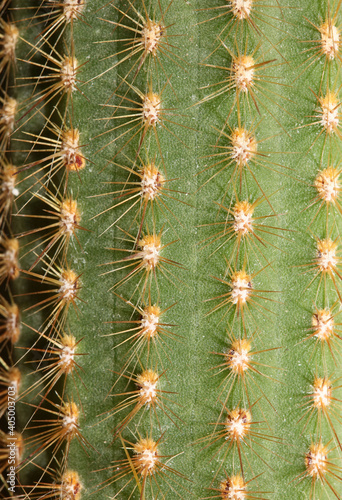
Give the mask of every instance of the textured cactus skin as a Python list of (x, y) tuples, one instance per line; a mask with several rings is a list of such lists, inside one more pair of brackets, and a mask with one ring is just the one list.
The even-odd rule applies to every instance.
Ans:
[[(257, 379), (276, 411), (263, 398), (253, 420), (266, 421), (272, 431), (265, 432), (283, 439), (284, 444), (264, 443), (268, 450), (258, 448), (258, 454), (271, 466), (272, 470), (251, 452), (246, 453), (254, 473), (246, 467), (248, 478), (264, 473), (251, 487), (252, 491), (271, 492), (260, 496), (277, 499), (310, 498), (310, 479), (299, 483), (296, 479), (304, 470), (303, 457), (311, 442), (313, 431), (309, 426), (302, 434), (303, 399), (316, 372), (324, 376), (319, 357), (311, 358), (313, 345), (308, 342), (300, 343), (310, 325), (316, 286), (305, 289), (313, 276), (298, 266), (309, 263), (315, 255), (315, 236), (325, 237), (324, 217), (318, 218), (308, 232), (312, 212), (304, 210), (316, 194), (311, 185), (318, 169), (322, 145), (319, 141), (307, 152), (318, 133), (315, 127), (295, 128), (310, 122), (316, 104), (311, 89), (318, 93), (323, 64), (316, 64), (297, 80), (302, 39), (313, 39), (313, 33), (303, 16), (315, 23), (326, 16), (326, 2), (302, 0), (300, 6), (291, 0), (281, 1), (286, 24), (276, 19), (264, 31), (287, 62), (269, 44), (248, 30), (254, 47), (261, 41), (265, 57), (283, 63), (268, 71), (284, 84), (278, 91), (287, 98), (286, 108), (290, 116), (268, 101), (267, 106), (277, 117), (289, 135), (262, 110), (260, 119), (255, 111), (245, 119), (249, 124), (259, 122), (257, 139), (273, 137), (261, 146), (275, 162), (291, 169), (286, 177), (259, 167), (257, 180), (268, 195), (275, 193), (270, 200), (278, 216), (275, 225), (294, 232), (284, 233), (287, 239), (269, 238), (280, 250), (269, 245), (263, 251), (271, 265), (255, 279), (260, 289), (276, 291), (267, 305), (272, 311), (267, 317), (252, 309), (260, 331), (257, 343), (259, 349), (283, 348), (266, 354), (260, 361), (278, 370), (264, 369), (270, 378)], [(219, 363), (212, 352), (219, 352), (226, 347), (226, 322), (219, 313), (206, 316), (213, 304), (205, 301), (222, 293), (223, 286), (212, 277), (223, 277), (229, 246), (208, 258), (211, 249), (200, 250), (199, 242), (212, 234), (212, 227), (198, 227), (215, 221), (217, 209), (213, 202), (220, 202), (225, 184), (229, 178), (229, 168), (201, 189), (205, 176), (197, 175), (212, 159), (203, 158), (211, 153), (230, 106), (222, 97), (191, 108), (205, 94), (198, 88), (222, 80), (222, 72), (198, 65), (213, 50), (215, 34), (223, 28), (223, 19), (196, 25), (210, 14), (194, 10), (204, 8), (212, 2), (189, 3), (178, 0), (168, 11), (167, 24), (175, 23), (174, 32), (185, 35), (176, 39), (186, 72), (168, 60), (164, 66), (177, 96), (177, 101), (169, 87), (165, 91), (165, 107), (179, 110), (180, 116), (174, 120), (191, 129), (171, 128), (188, 145), (187, 149), (163, 129), (159, 135), (169, 178), (177, 179), (171, 187), (182, 192), (179, 196), (188, 206), (172, 200), (168, 204), (182, 225), (170, 217), (177, 236), (161, 213), (157, 212), (157, 226), (164, 229), (166, 241), (180, 240), (165, 250), (167, 257), (182, 264), (184, 268), (173, 271), (181, 281), (173, 285), (163, 278), (159, 280), (162, 309), (177, 304), (167, 312), (166, 322), (178, 326), (171, 329), (181, 336), (178, 342), (169, 341), (170, 351), (160, 352), (168, 381), (163, 382), (165, 389), (177, 393), (171, 397), (180, 405), (175, 411), (182, 420), (176, 428), (162, 413), (158, 413), (165, 440), (161, 451), (166, 455), (182, 454), (171, 461), (170, 466), (185, 475), (191, 482), (179, 481), (188, 489), (182, 493), (184, 499), (209, 497), (216, 494), (207, 489), (220, 465), (222, 455), (214, 455), (219, 446), (206, 447), (197, 441), (210, 434), (221, 410), (217, 400), (218, 382), (211, 369)], [(94, 471), (108, 467), (112, 461), (125, 458), (120, 441), (112, 442), (112, 431), (122, 416), (100, 422), (99, 415), (114, 406), (114, 398), (108, 396), (128, 345), (112, 350), (117, 340), (105, 335), (114, 331), (113, 326), (104, 322), (128, 319), (133, 311), (110, 291), (116, 279), (116, 273), (98, 276), (115, 266), (98, 267), (121, 257), (108, 248), (117, 246), (129, 248), (129, 244), (121, 241), (121, 232), (114, 227), (100, 236), (113, 220), (113, 210), (92, 221), (93, 216), (108, 207), (107, 198), (89, 198), (105, 191), (104, 182), (127, 178), (113, 165), (104, 167), (115, 151), (115, 145), (96, 153), (108, 141), (107, 136), (96, 138), (104, 129), (104, 122), (96, 120), (109, 114), (103, 106), (130, 66), (124, 64), (81, 88), (87, 98), (77, 93), (74, 97), (74, 125), (80, 129), (88, 163), (79, 180), (76, 175), (69, 180), (69, 187), (77, 197), (82, 213), (82, 224), (91, 231), (78, 233), (83, 253), (75, 241), (69, 252), (69, 261), (82, 275), (81, 301), (78, 313), (70, 309), (68, 320), (70, 329), (81, 342), (81, 351), (89, 354), (81, 359), (83, 385), (77, 384), (84, 411), (81, 423), (82, 433), (95, 449), (87, 449), (87, 455), (78, 443), (72, 443), (68, 465), (79, 472), (84, 488), (81, 498), (90, 499), (97, 487), (111, 475), (110, 470)], [(88, 26), (78, 21), (74, 27), (75, 54), (80, 62), (87, 62), (79, 78), (86, 81), (107, 68), (108, 61), (99, 59), (111, 54), (114, 46), (93, 44), (113, 35), (99, 18), (113, 15), (108, 6), (98, 14), (98, 5), (87, 4), (85, 13)], [(113, 497), (126, 479), (94, 494), (99, 498)], [(132, 280), (115, 292), (126, 298), (133, 292), (136, 282)], [(134, 157), (138, 141), (133, 141), (123, 150), (128, 157)], [(141, 433), (150, 429), (149, 419), (145, 415), (136, 431)], [(222, 65), (222, 52), (218, 51), (206, 63)], [(142, 70), (134, 83), (137, 87), (146, 85), (146, 75)], [(118, 224), (125, 229), (131, 228), (133, 216), (129, 215)], [(335, 380), (340, 376), (339, 368), (330, 361), (329, 370)], [(254, 255), (250, 255), (250, 267), (253, 272), (261, 269)], [(336, 299), (336, 292), (329, 284), (327, 293), (332, 304)], [(231, 473), (232, 455), (227, 455), (224, 470)], [(126, 487), (117, 498), (130, 499), (130, 488)], [(127, 389), (123, 379), (114, 389), (119, 394)], [(26, 408), (21, 404), (19, 418), (24, 426)], [(255, 197), (261, 194), (251, 181), (249, 191)], [(149, 153), (151, 157), (158, 150), (152, 138)], [(238, 123), (235, 110), (229, 123), (232, 127)], [(323, 440), (330, 441), (330, 431), (324, 427)], [(260, 214), (270, 213), (267, 203), (263, 203)], [(38, 328), (39, 318), (35, 317), (30, 323)], [(131, 435), (126, 428), (122, 436), (131, 440)], [(156, 424), (152, 433), (158, 438), (160, 433)], [(239, 404), (239, 395), (232, 398), (232, 404)], [(68, 392), (76, 394), (69, 381)], [(134, 432), (136, 420), (128, 426)], [(331, 86), (337, 73), (332, 71)], [(340, 220), (336, 218), (336, 227), (341, 228)], [(325, 498), (335, 498), (328, 491)], [(161, 481), (161, 492), (167, 486)], [(276, 0), (266, 4), (277, 6)], [(22, 343), (29, 346), (29, 338)], [(211, 487), (217, 488), (218, 479)]]

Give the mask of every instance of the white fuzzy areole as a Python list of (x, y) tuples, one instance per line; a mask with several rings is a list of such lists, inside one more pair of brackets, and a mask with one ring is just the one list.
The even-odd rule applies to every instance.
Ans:
[(69, 279), (65, 277), (61, 276), (60, 281), (61, 285), (59, 291), (60, 295), (62, 295), (63, 299), (69, 301), (73, 300), (76, 296), (77, 292), (77, 280), (73, 278), (74, 279)]
[(229, 0), (231, 7), (233, 15), (237, 17), (237, 18), (241, 20), (246, 19), (250, 16), (251, 10), (252, 10), (253, 0)]
[(325, 98), (320, 100), (321, 108), (321, 124), (324, 129), (326, 129), (329, 134), (333, 133), (337, 130), (339, 123), (339, 103), (334, 96), (328, 94)]
[(240, 351), (234, 350), (230, 351), (229, 354), (229, 363), (230, 367), (233, 372), (238, 372), (245, 371), (250, 367), (248, 366), (249, 360), (249, 350), (245, 349), (241, 349)]
[(156, 55), (159, 43), (163, 35), (164, 27), (160, 24), (153, 21), (149, 20), (145, 25), (142, 30), (142, 34), (143, 44), (147, 53), (151, 53), (154, 55)]
[(336, 249), (334, 248), (326, 248), (326, 249), (319, 251), (318, 252), (317, 260), (318, 264), (318, 266), (321, 272), (325, 272), (332, 269), (336, 267), (338, 261), (337, 258), (336, 253)]
[(246, 165), (254, 155), (256, 150), (256, 143), (254, 138), (247, 130), (243, 129), (235, 129), (232, 134), (232, 149), (231, 156), (233, 160), (240, 165)]
[[(63, 10), (64, 16), (66, 21), (69, 22), (73, 19), (74, 20), (76, 20), (78, 16), (82, 11), (84, 7), (85, 1), (86, 0), (64, 0), (63, 5)], [(58, 7), (60, 4), (58, 1), (57, 3)]]
[(161, 107), (161, 100), (157, 94), (152, 94), (150, 95), (146, 95), (143, 102), (143, 111), (142, 109), (143, 118), (149, 126), (155, 126), (159, 120), (159, 115)]
[(248, 299), (251, 292), (251, 288), (250, 283), (248, 279), (248, 277), (244, 278), (240, 278), (238, 275), (232, 282), (232, 287), (231, 296), (233, 304), (238, 304), (236, 303), (245, 304)]
[(144, 311), (142, 316), (141, 323), (141, 327), (144, 331), (144, 334), (151, 337), (154, 336), (157, 331), (159, 323), (159, 315), (145, 311)]
[(313, 397), (314, 405), (318, 408), (325, 408), (330, 405), (331, 401), (331, 389), (330, 384), (325, 382), (324, 384), (323, 384), (319, 387), (314, 388)]
[(151, 269), (156, 267), (159, 261), (160, 255), (160, 245), (155, 245), (154, 243), (150, 243), (145, 245), (144, 245), (142, 250), (143, 258), (143, 264), (145, 268)]
[(331, 60), (335, 58), (338, 53), (340, 44), (340, 34), (338, 28), (330, 22), (326, 21), (326, 22), (322, 24), (319, 30), (321, 34), (321, 44), (323, 53)]
[(234, 60), (232, 69), (234, 76), (235, 83), (238, 90), (247, 93), (250, 87), (253, 86), (254, 72), (255, 74), (254, 66), (254, 62), (252, 56), (240, 56)]
[(61, 350), (59, 354), (60, 360), (58, 364), (64, 369), (69, 369), (74, 364), (75, 348), (70, 346), (64, 346)]
[(70, 90), (72, 92), (76, 90), (76, 76), (77, 60), (72, 57), (66, 57), (63, 61), (61, 68), (60, 74), (61, 80), (65, 88), (65, 92)]
[(334, 320), (330, 311), (331, 310), (322, 310), (314, 314), (312, 320), (312, 324), (315, 330), (315, 336), (321, 341), (329, 339), (332, 336), (334, 328)]
[(245, 235), (253, 230), (252, 226), (253, 218), (252, 214), (250, 211), (246, 212), (242, 209), (236, 210), (235, 208), (234, 213), (234, 220), (233, 227), (235, 232), (240, 234), (244, 236)]

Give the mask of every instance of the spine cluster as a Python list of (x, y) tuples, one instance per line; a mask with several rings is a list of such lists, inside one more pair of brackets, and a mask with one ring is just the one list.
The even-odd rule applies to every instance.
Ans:
[(339, 248), (340, 244), (341, 213), (340, 206), (340, 154), (341, 150), (339, 82), (340, 78), (341, 56), (340, 3), (327, 2), (320, 19), (315, 19), (310, 15), (306, 20), (315, 39), (305, 43), (303, 52), (306, 56), (300, 67), (298, 79), (302, 80), (305, 73), (311, 73), (312, 77), (311, 97), (310, 101), (311, 112), (300, 128), (307, 134), (310, 129), (309, 145), (306, 150), (303, 162), (310, 167), (308, 180), (311, 198), (304, 208), (311, 241), (307, 243), (312, 253), (311, 259), (305, 258), (306, 262), (301, 267), (306, 283), (302, 295), (312, 316), (306, 316), (306, 334), (301, 342), (305, 347), (305, 362), (310, 368), (304, 390), (305, 394), (298, 425), (302, 430), (302, 434), (311, 436), (304, 455), (305, 471), (296, 479), (300, 482), (305, 479), (311, 481), (310, 496), (314, 497), (329, 489), (331, 495), (340, 498), (340, 480), (341, 434), (339, 430), (341, 402), (339, 393), (340, 383), (340, 360), (339, 314), (341, 306), (341, 282)]

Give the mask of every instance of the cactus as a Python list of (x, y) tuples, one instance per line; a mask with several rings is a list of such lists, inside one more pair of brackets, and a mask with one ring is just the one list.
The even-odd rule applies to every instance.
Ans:
[(0, 331), (1, 435), (1, 493), (4, 498), (140, 498), (234, 498), (341, 498), (340, 310), (341, 297), (339, 173), (340, 129), (340, 2), (302, 0), (300, 7), (291, 0), (197, 2), (140, 0), (109, 2), (1, 1), (0, 123), (1, 167)]

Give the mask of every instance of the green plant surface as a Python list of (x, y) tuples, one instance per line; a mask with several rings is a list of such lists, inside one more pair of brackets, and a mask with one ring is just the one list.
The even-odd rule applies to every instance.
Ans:
[[(163, 374), (161, 390), (170, 391), (171, 407), (178, 417), (175, 425), (159, 408), (151, 423), (148, 412), (136, 416), (122, 432), (122, 438), (129, 441), (151, 432), (155, 441), (162, 436), (160, 450), (168, 466), (185, 476), (156, 477), (161, 490), (154, 484), (153, 495), (147, 486), (145, 498), (220, 498), (217, 489), (225, 474), (240, 473), (240, 459), (224, 438), (212, 443), (213, 424), (225, 421), (220, 413), (226, 396), (221, 390), (225, 375), (218, 371), (223, 358), (215, 354), (228, 351), (228, 331), (235, 337), (244, 337), (241, 316), (226, 305), (213, 312), (229, 289), (223, 282), (233, 270), (244, 268), (252, 275), (257, 297), (245, 319), (248, 338), (253, 335), (253, 350), (266, 351), (254, 356), (262, 376), (252, 372), (248, 397), (235, 387), (225, 405), (231, 407), (251, 403), (255, 433), (250, 448), (243, 447), (242, 458), (246, 481), (258, 476), (248, 487), (252, 498), (340, 498), (341, 485), (338, 477), (316, 482), (315, 490), (305, 472), (304, 456), (317, 435), (314, 417), (306, 427), (305, 406), (314, 376), (329, 376), (339, 386), (339, 345), (336, 341), (336, 362), (325, 345), (325, 361), (313, 338), (303, 341), (311, 332), (311, 320), (315, 307), (340, 307), (338, 294), (330, 278), (318, 288), (313, 265), (316, 255), (316, 238), (336, 238), (339, 244), (340, 214), (331, 206), (327, 228), (325, 206), (314, 219), (318, 204), (310, 206), (317, 195), (313, 183), (319, 169), (331, 161), (339, 166), (339, 132), (326, 139), (317, 121), (317, 98), (326, 88), (325, 80), (328, 76), (330, 90), (339, 91), (339, 60), (324, 71), (324, 57), (310, 65), (305, 62), (312, 41), (320, 37), (311, 23), (318, 25), (330, 8), (333, 14), (337, 6), (326, 2), (302, 0), (299, 5), (291, 0), (256, 3), (256, 22), (260, 30), (235, 25), (227, 37), (226, 16), (202, 22), (216, 16), (212, 2), (160, 2), (170, 33), (180, 35), (171, 40), (181, 60), (162, 58), (163, 70), (141, 68), (132, 85), (146, 90), (151, 74), (153, 88), (163, 88), (163, 109), (175, 109), (167, 128), (157, 126), (159, 147), (152, 133), (144, 142), (138, 154), (162, 160), (175, 199), (165, 199), (170, 211), (157, 205), (153, 217), (148, 209), (142, 231), (163, 229), (163, 243), (171, 243), (162, 254), (181, 266), (168, 268), (173, 274), (170, 279), (157, 272), (158, 289), (152, 282), (151, 300), (166, 309), (165, 322), (177, 337), (168, 339), (148, 361)], [(113, 443), (113, 430), (124, 419), (124, 411), (104, 420), (105, 414), (125, 396), (112, 396), (134, 390), (134, 384), (123, 377), (115, 385), (130, 345), (124, 335), (109, 335), (127, 328), (127, 324), (113, 323), (140, 319), (138, 314), (122, 298), (135, 304), (139, 301), (138, 275), (113, 290), (126, 271), (116, 271), (123, 253), (112, 248), (133, 248), (122, 230), (136, 236), (142, 215), (134, 208), (115, 225), (111, 223), (125, 211), (125, 204), (102, 214), (111, 204), (111, 196), (98, 196), (111, 190), (106, 182), (126, 183), (127, 173), (115, 164), (127, 165), (136, 158), (140, 135), (125, 144), (131, 133), (114, 141), (119, 132), (105, 133), (113, 125), (103, 119), (111, 116), (125, 91), (130, 99), (136, 100), (136, 93), (124, 83), (132, 80), (131, 59), (102, 74), (119, 56), (108, 58), (125, 47), (125, 43), (97, 43), (127, 36), (126, 29), (109, 25), (103, 19), (121, 23), (121, 14), (111, 6), (86, 3), (84, 21), (75, 21), (73, 31), (76, 58), (82, 66), (80, 91), (73, 94), (73, 127), (80, 129), (82, 150), (88, 162), (80, 175), (69, 175), (68, 190), (77, 197), (86, 231), (77, 231), (80, 246), (75, 240), (70, 244), (68, 262), (81, 276), (80, 302), (68, 312), (67, 326), (80, 342), (81, 381), (76, 377), (77, 391), (69, 379), (66, 394), (82, 401), (81, 432), (92, 447), (85, 447), (73, 440), (67, 466), (79, 472), (83, 486), (81, 498), (140, 498), (132, 473), (115, 481), (115, 461), (127, 458), (119, 437)], [(236, 266), (227, 267), (234, 248), (233, 240), (216, 250), (218, 243), (206, 245), (227, 213), (218, 204), (228, 207), (238, 198), (254, 201), (265, 193), (267, 197), (254, 211), (258, 217), (273, 215), (264, 223), (276, 228), (262, 234), (263, 242), (240, 250)], [(259, 113), (252, 104), (237, 112), (234, 90), (200, 104), (227, 77), (223, 67), (231, 67), (231, 54), (249, 47), (263, 61), (272, 61), (259, 72), (266, 75), (256, 93)], [(250, 166), (258, 184), (250, 173), (241, 181), (231, 182), (234, 165), (229, 165), (207, 182), (215, 170), (206, 168), (217, 161), (216, 153), (230, 154), (229, 136), (240, 123), (254, 130), (261, 156)], [(339, 469), (341, 451), (336, 436), (340, 436), (340, 420), (333, 415), (334, 437), (325, 418), (320, 433)], [(38, 329), (38, 315), (27, 318), (23, 313), (23, 321)], [(125, 374), (138, 371), (137, 361), (132, 361)], [(221, 130), (232, 108), (225, 132), (215, 148)], [(20, 406), (20, 421), (25, 422), (25, 406)], [(338, 388), (335, 393), (337, 415), (340, 409)], [(26, 469), (22, 484), (32, 484)], [(118, 8), (125, 12), (130, 4), (121, 1)], [(148, 363), (145, 352), (140, 361), (145, 367)], [(340, 290), (340, 277), (336, 274), (336, 288)], [(101, 488), (112, 477), (112, 485)], [(134, 7), (141, 10), (141, 2), (135, 2)], [(29, 285), (22, 279), (21, 289)], [(159, 3), (154, 6), (158, 18)], [(28, 124), (35, 129), (35, 119)], [(27, 52), (21, 43), (19, 51)]]

